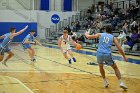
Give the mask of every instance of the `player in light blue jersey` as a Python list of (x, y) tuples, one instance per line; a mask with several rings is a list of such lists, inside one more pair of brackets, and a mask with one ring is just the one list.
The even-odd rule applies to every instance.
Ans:
[(118, 79), (120, 83), (120, 87), (124, 89), (127, 89), (126, 85), (124, 83), (121, 79), (121, 75), (119, 70), (115, 62), (113, 61), (111, 51), (111, 47), (114, 42), (118, 50), (122, 56), (125, 61), (127, 61), (127, 58), (126, 58), (124, 53), (122, 49), (121, 48), (120, 44), (118, 42), (117, 38), (115, 38), (112, 34), (112, 30), (111, 26), (106, 26), (106, 33), (98, 33), (94, 35), (89, 35), (88, 31), (87, 33), (86, 31), (85, 36), (89, 39), (95, 38), (99, 38), (99, 42), (97, 52), (97, 60), (99, 64), (100, 72), (104, 81), (104, 84), (105, 88), (108, 87), (109, 84), (105, 76), (105, 72), (103, 66), (103, 62), (107, 63), (109, 65), (113, 68)]
[(26, 36), (22, 42), (22, 45), (25, 51), (26, 49), (28, 53), (30, 58), (31, 58), (31, 61), (36, 61), (35, 56), (34, 58), (35, 54), (35, 51), (33, 47), (31, 46), (37, 44), (41, 45), (36, 39), (34, 36), (35, 32), (34, 30), (31, 30), (29, 34)]
[(15, 36), (19, 35), (25, 31), (28, 27), (27, 25), (26, 27), (21, 30), (17, 32), (16, 33), (16, 29), (15, 28), (11, 28), (9, 33), (3, 34), (5, 35), (0, 36), (0, 39), (4, 39), (0, 45), (0, 63), (3, 59), (4, 57), (4, 53), (7, 52), (8, 53), (8, 57), (7, 55), (6, 59), (4, 59), (5, 60), (1, 63), (4, 64), (6, 66), (7, 66), (6, 62), (15, 55), (13, 54), (15, 53), (11, 52), (11, 48), (10, 50), (9, 45), (12, 41)]

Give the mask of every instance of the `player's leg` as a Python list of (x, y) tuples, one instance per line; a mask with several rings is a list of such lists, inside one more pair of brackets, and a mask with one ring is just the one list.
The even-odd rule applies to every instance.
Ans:
[(0, 49), (0, 62), (3, 60), (4, 56), (4, 51), (1, 47)]
[(32, 61), (36, 61), (35, 56), (35, 49), (31, 47), (30, 50), (31, 48), (32, 56)]
[(103, 60), (104, 62), (103, 58), (104, 60), (104, 54), (97, 52), (97, 61), (99, 65), (99, 67), (100, 73), (103, 79), (104, 83), (104, 87), (107, 88), (109, 84), (107, 80), (105, 75), (105, 71), (103, 65)]
[(4, 49), (0, 48), (0, 62), (3, 61), (4, 55)]
[(31, 48), (28, 48), (26, 49), (31, 60), (32, 60), (33, 56)]
[(103, 65), (104, 64), (100, 64), (99, 62), (99, 67), (100, 73), (103, 79), (104, 83), (104, 87), (107, 88), (109, 84), (108, 80), (106, 79), (105, 72)]
[(1, 55), (0, 53), (0, 62), (3, 60), (4, 56), (5, 55)]
[(67, 51), (69, 55), (70, 55), (74, 62), (76, 62), (76, 58), (74, 57), (71, 49), (70, 49), (68, 50)]
[(31, 60), (32, 61), (33, 61), (34, 55), (35, 53), (30, 44), (24, 44), (23, 46), (24, 50), (26, 50), (27, 51), (29, 56)]
[(114, 69), (116, 77), (117, 77), (120, 83), (120, 87), (124, 88), (122, 89), (127, 89), (126, 85), (125, 85), (121, 79), (121, 75), (120, 71), (117, 66), (115, 62), (113, 61), (112, 56), (111, 54), (106, 54), (105, 56), (105, 60), (108, 65), (109, 65)]
[(14, 53), (10, 51), (6, 52), (8, 53), (8, 56), (4, 59), (3, 63), (6, 67), (7, 66), (6, 62), (14, 56)]
[(63, 51), (62, 52), (64, 57), (68, 60), (69, 64), (73, 63), (71, 62), (71, 58), (68, 56), (67, 51), (68, 50), (63, 49)]
[(4, 56), (5, 55), (0, 53), (0, 62), (3, 60)]
[(115, 62), (114, 64), (110, 66), (114, 69), (115, 73), (115, 74), (119, 81), (121, 79), (121, 75), (119, 70)]
[(6, 47), (4, 51), (4, 52), (8, 53), (8, 55), (4, 60), (2, 63), (3, 64), (6, 66), (7, 66), (6, 62), (15, 55), (14, 54), (14, 53), (10, 51), (12, 50), (8, 47)]
[(111, 66), (114, 70), (117, 77), (119, 81), (120, 87), (124, 89), (127, 89), (127, 87), (124, 83), (121, 78), (121, 74), (120, 71), (117, 66), (115, 62), (112, 66), (111, 64)]

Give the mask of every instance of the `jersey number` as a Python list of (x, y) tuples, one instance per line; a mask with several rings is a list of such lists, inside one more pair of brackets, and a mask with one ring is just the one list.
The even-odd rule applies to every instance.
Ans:
[(105, 43), (109, 43), (109, 38), (108, 37), (104, 37), (103, 42)]
[(68, 42), (64, 41), (62, 41), (66, 44)]

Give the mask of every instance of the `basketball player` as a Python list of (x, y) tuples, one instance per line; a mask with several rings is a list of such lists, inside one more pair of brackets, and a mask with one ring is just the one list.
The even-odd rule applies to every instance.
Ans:
[(35, 56), (34, 58), (35, 54), (35, 51), (32, 45), (37, 45), (35, 44), (42, 45), (37, 41), (39, 40), (36, 40), (35, 36), (34, 38), (35, 31), (33, 30), (31, 30), (29, 34), (26, 36), (22, 42), (22, 45), (25, 51), (26, 49), (32, 62), (36, 61)]
[(78, 44), (76, 42), (72, 40), (71, 36), (68, 35), (68, 31), (64, 29), (63, 34), (59, 39), (58, 41), (58, 45), (60, 49), (63, 54), (64, 57), (68, 60), (69, 64), (72, 64), (72, 60), (71, 60), (72, 58), (75, 63), (76, 61), (76, 60), (72, 53), (71, 47), (70, 46), (70, 42), (72, 42), (72, 44), (76, 46)]
[(7, 66), (6, 62), (15, 55), (13, 54), (15, 53), (11, 52), (11, 48), (10, 50), (9, 45), (15, 36), (19, 35), (25, 31), (28, 27), (27, 25), (25, 28), (17, 32), (16, 33), (16, 28), (10, 28), (10, 32), (5, 34), (1, 36), (0, 35), (0, 39), (4, 39), (0, 45), (0, 62), (3, 60), (5, 51), (7, 54), (8, 52), (8, 55), (4, 60), (2, 63), (3, 64), (6, 66)]
[(120, 87), (124, 89), (128, 89), (127, 88), (123, 81), (122, 81), (120, 72), (115, 62), (113, 61), (111, 53), (111, 47), (113, 43), (114, 42), (118, 50), (122, 56), (125, 62), (126, 60), (127, 62), (127, 58), (126, 58), (124, 53), (122, 49), (121, 48), (120, 44), (118, 42), (117, 38), (115, 38), (112, 34), (112, 30), (111, 26), (106, 26), (106, 33), (98, 33), (94, 35), (89, 35), (88, 31), (87, 33), (86, 31), (85, 36), (89, 39), (95, 38), (99, 38), (99, 42), (97, 52), (97, 60), (99, 64), (100, 72), (104, 81), (104, 87), (107, 88), (109, 84), (106, 78), (105, 73), (103, 66), (103, 62), (104, 62), (111, 66), (114, 70), (117, 77), (119, 81)]

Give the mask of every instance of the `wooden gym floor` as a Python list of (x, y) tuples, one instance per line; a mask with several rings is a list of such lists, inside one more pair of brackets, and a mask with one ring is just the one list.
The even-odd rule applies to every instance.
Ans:
[[(77, 60), (77, 62), (70, 65), (68, 64), (67, 60), (65, 60), (61, 53), (59, 49), (44, 47), (39, 46), (35, 46), (36, 52), (37, 63), (33, 64), (31, 64), (28, 56), (26, 52), (18, 45), (19, 46), (12, 46), (12, 50), (15, 54), (15, 55), (12, 59), (8, 61), (8, 67), (3, 66), (5, 65), (0, 64), (0, 93), (139, 93), (140, 89), (140, 65), (127, 62), (123, 62), (116, 60), (115, 60), (122, 74), (124, 82), (125, 82), (128, 87), (128, 91), (125, 91), (119, 87), (119, 84), (117, 79), (114, 74), (114, 71), (108, 66), (104, 66), (106, 71), (109, 82), (110, 83), (109, 88), (105, 89), (103, 86), (103, 82), (99, 72), (99, 69), (96, 61), (96, 57), (84, 54), (77, 53), (73, 52)], [(140, 58), (135, 56), (127, 56), (134, 59), (139, 59), (140, 61)], [(95, 62), (95, 65), (90, 65), (86, 64), (89, 62)], [(120, 56), (117, 54), (112, 54), (115, 55)], [(92, 50), (88, 50), (86, 51), (90, 51)]]

